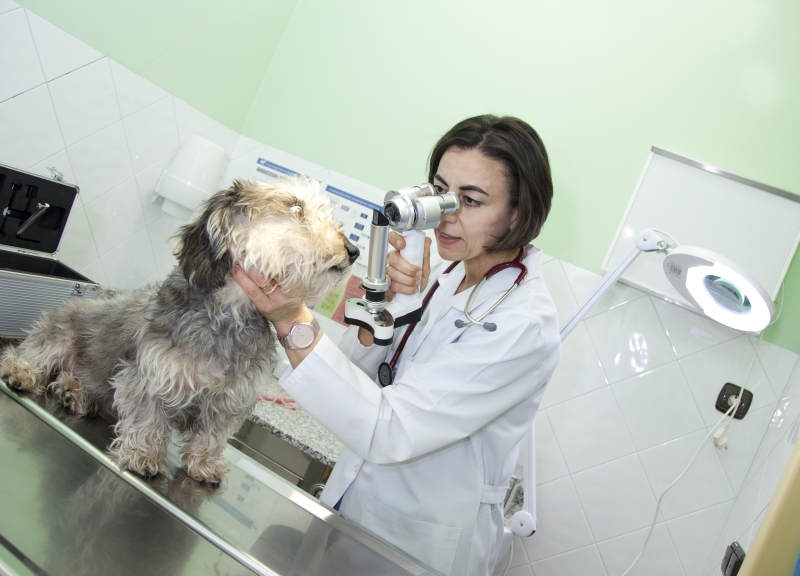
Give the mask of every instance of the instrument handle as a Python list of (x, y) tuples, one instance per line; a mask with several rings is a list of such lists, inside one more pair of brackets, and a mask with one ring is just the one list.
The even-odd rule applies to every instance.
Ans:
[[(424, 232), (415, 230), (406, 230), (402, 234), (405, 240), (405, 248), (400, 251), (400, 255), (409, 262), (416, 266), (421, 267), (423, 262), (425, 239), (426, 236)], [(392, 302), (397, 305), (411, 302), (420, 299), (419, 291), (417, 294), (410, 295), (396, 294)]]

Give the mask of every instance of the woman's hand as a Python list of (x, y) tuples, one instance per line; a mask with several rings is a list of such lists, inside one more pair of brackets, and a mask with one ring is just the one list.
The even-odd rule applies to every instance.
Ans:
[[(290, 331), (295, 323), (307, 323), (314, 319), (311, 312), (303, 303), (291, 304), (278, 283), (271, 286), (272, 280), (261, 277), (254, 278), (237, 266), (232, 273), (234, 279), (253, 302), (260, 313), (271, 322), (279, 336), (286, 336)], [(313, 350), (324, 334), (320, 330), (310, 347), (299, 349), (285, 349), (286, 354), (293, 368), (297, 367)], [(265, 294), (261, 287), (270, 287)]]
[(391, 232), (389, 236), (389, 244), (396, 249), (389, 253), (387, 259), (387, 274), (391, 280), (391, 285), (387, 293), (387, 299), (391, 300), (396, 293), (410, 295), (422, 291), (426, 288), (430, 274), (430, 257), (431, 239), (426, 237), (424, 243), (422, 268), (418, 267), (410, 263), (399, 254), (405, 248), (406, 242), (403, 236), (395, 232)]
[[(391, 280), (391, 285), (386, 294), (387, 300), (392, 300), (397, 293), (411, 295), (426, 288), (430, 274), (430, 257), (431, 239), (426, 237), (424, 243), (422, 268), (415, 266), (402, 257), (399, 252), (405, 248), (406, 242), (402, 235), (390, 231), (389, 244), (396, 249), (389, 253), (387, 259), (387, 274)], [(369, 331), (359, 327), (358, 338), (361, 344), (366, 347), (372, 346), (374, 342), (374, 337)]]
[(302, 312), (305, 307), (303, 303), (289, 305), (287, 297), (280, 285), (275, 285), (269, 294), (262, 291), (262, 286), (269, 286), (271, 280), (261, 277), (254, 277), (247, 274), (244, 270), (237, 266), (232, 273), (234, 279), (254, 304), (259, 312), (279, 330), (279, 325), (287, 323), (291, 326), (295, 319), (303, 316)]

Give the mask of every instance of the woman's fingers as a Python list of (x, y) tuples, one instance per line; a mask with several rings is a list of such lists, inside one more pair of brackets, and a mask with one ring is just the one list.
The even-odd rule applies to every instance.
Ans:
[(422, 271), (420, 268), (413, 265), (400, 256), (399, 252), (391, 252), (388, 258), (388, 263), (387, 274), (391, 280), (391, 290), (397, 293), (406, 294), (413, 294), (418, 291), (421, 281)]
[(390, 252), (387, 258), (387, 274), (392, 282), (389, 294), (393, 297), (393, 293), (414, 294), (426, 287), (430, 271), (430, 252), (431, 242), (430, 238), (425, 238), (422, 267), (421, 268), (409, 262), (400, 255), (399, 251), (405, 247), (405, 239), (399, 234), (391, 232), (389, 238), (389, 242), (397, 251)]
[[(285, 305), (285, 298), (280, 286), (272, 282), (266, 282), (264, 286), (267, 288), (268, 294), (263, 290), (261, 285), (241, 268), (237, 267), (232, 272), (233, 278), (256, 306), (260, 313), (266, 316)], [(261, 280), (263, 275), (256, 273), (259, 277), (258, 280)]]
[(239, 267), (237, 265), (232, 272), (232, 276), (246, 294), (254, 301), (260, 299), (259, 294), (263, 294), (260, 289), (259, 285)]

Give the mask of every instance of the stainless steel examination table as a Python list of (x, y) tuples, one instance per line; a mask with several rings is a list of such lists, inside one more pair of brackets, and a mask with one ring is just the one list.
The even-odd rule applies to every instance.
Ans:
[(0, 382), (0, 574), (45, 575), (241, 575), (245, 574), (306, 575), (378, 575), (435, 574), (399, 551), (365, 532), (229, 445), (225, 452), (232, 468), (221, 488), (214, 489), (188, 478), (180, 468), (177, 452), (171, 447), (168, 457), (171, 475), (147, 480), (117, 468), (104, 452), (112, 436), (110, 421), (94, 418), (76, 418), (51, 400), (21, 395)]

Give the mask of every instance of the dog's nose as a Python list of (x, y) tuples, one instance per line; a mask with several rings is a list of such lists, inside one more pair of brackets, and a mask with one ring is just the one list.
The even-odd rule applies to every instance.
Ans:
[(348, 241), (346, 241), (345, 247), (347, 251), (349, 258), (349, 263), (352, 265), (356, 261), (360, 254), (360, 251), (357, 246)]

